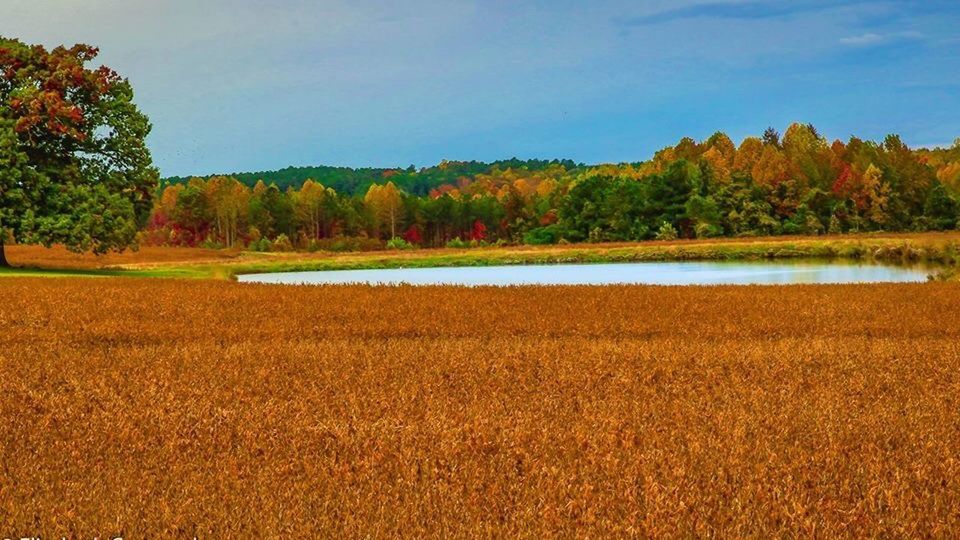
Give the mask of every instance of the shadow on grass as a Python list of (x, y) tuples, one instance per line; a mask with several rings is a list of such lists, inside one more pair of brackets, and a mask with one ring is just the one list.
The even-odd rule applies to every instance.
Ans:
[(9, 277), (48, 277), (52, 278), (75, 277), (100, 278), (108, 277), (155, 278), (189, 278), (206, 277), (206, 274), (200, 273), (194, 270), (179, 268), (145, 269), (141, 270), (115, 269), (58, 269), (31, 267), (18, 267), (0, 267), (0, 278)]
[(0, 277), (106, 277), (122, 275), (125, 272), (99, 269), (50, 269), (31, 267), (0, 267)]

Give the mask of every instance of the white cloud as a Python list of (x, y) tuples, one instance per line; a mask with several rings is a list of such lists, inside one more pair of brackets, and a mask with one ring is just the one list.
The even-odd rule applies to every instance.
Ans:
[(918, 32), (909, 31), (903, 32), (887, 33), (883, 34), (870, 32), (855, 36), (844, 37), (839, 40), (841, 44), (860, 47), (865, 47), (898, 41), (907, 40), (919, 40), (924, 38), (924, 35)]

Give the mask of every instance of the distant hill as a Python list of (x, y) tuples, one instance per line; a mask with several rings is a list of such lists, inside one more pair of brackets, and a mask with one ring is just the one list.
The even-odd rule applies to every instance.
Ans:
[[(533, 171), (559, 165), (569, 170), (584, 166), (569, 160), (522, 160), (513, 158), (488, 163), (476, 161), (444, 161), (434, 166), (418, 169), (412, 166), (405, 168), (357, 168), (325, 166), (291, 167), (273, 171), (245, 172), (216, 175), (199, 176), (205, 180), (213, 176), (227, 176), (232, 177), (251, 187), (261, 180), (268, 184), (274, 183), (282, 190), (292, 187), (297, 189), (309, 178), (348, 196), (365, 193), (371, 184), (390, 181), (406, 192), (423, 197), (433, 189), (446, 185), (455, 185), (460, 178), (484, 174), (496, 169), (524, 169)], [(186, 183), (191, 177), (175, 177), (164, 178), (165, 184)]]

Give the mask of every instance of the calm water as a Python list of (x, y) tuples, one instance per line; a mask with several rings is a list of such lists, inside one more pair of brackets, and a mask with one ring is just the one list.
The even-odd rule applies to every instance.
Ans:
[(237, 278), (242, 282), (285, 284), (349, 284), (353, 283), (391, 285), (401, 284), (424, 285), (581, 285), (632, 284), (678, 285), (855, 283), (895, 282), (925, 282), (930, 270), (925, 268), (829, 262), (779, 261), (775, 262), (681, 262), (510, 266), (425, 268), (297, 272), (242, 275)]

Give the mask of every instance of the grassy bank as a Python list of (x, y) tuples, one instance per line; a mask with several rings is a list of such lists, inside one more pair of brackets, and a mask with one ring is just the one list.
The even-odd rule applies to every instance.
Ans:
[(857, 236), (851, 237), (738, 239), (732, 240), (553, 246), (528, 246), (453, 250), (449, 249), (328, 255), (279, 256), (272, 258), (258, 257), (252, 260), (242, 256), (229, 264), (215, 266), (230, 275), (279, 272), (395, 268), (452, 267), (504, 265), (610, 263), (679, 261), (738, 261), (813, 258), (901, 264), (925, 263), (950, 268), (960, 262), (960, 234), (929, 234), (924, 235)]
[(19, 255), (25, 255), (25, 267), (0, 273), (0, 276), (26, 272), (41, 273), (51, 270), (87, 275), (216, 279), (230, 279), (237, 274), (363, 269), (590, 263), (617, 263), (698, 260), (721, 261), (739, 261), (807, 258), (828, 260), (833, 259), (894, 264), (925, 263), (944, 267), (943, 276), (949, 276), (960, 259), (960, 233), (921, 233), (915, 234), (855, 235), (817, 237), (780, 237), (610, 244), (586, 244), (547, 246), (515, 246), (462, 249), (440, 249), (351, 253), (263, 253), (172, 248), (146, 248), (135, 254), (114, 255), (101, 259), (88, 255), (64, 254), (55, 250), (21, 247), (11, 248), (11, 258), (16, 264)]
[(124, 269), (120, 268), (114, 269), (67, 269), (32, 267), (14, 267), (10, 268), (0, 268), (0, 278), (27, 277), (56, 278), (103, 278), (110, 277), (133, 278), (203, 278), (208, 279), (216, 277), (211, 268), (205, 270), (175, 267), (165, 268)]

